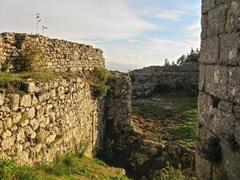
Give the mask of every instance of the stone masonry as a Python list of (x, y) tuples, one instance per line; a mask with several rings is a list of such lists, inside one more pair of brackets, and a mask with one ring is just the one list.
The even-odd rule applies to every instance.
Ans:
[(140, 69), (129, 72), (132, 80), (133, 90), (133, 96), (136, 97), (144, 96), (148, 96), (154, 93), (164, 92), (175, 91), (187, 92), (191, 94), (195, 94), (197, 93), (198, 85), (198, 75), (199, 73), (198, 68), (198, 64), (196, 63), (187, 63), (177, 66), (153, 66)]
[(51, 39), (41, 36), (13, 33), (4, 33), (0, 35), (0, 72), (1, 66), (19, 56), (21, 52), (32, 48), (36, 48), (41, 51), (43, 63), (42, 70), (46, 70), (54, 72), (64, 72), (68, 71), (73, 72), (71, 76), (59, 76), (51, 80), (44, 81), (29, 79), (26, 80), (12, 89), (0, 89), (0, 157), (15, 158), (19, 164), (33, 164), (39, 162), (51, 161), (58, 155), (70, 152), (82, 152), (90, 156), (95, 155), (103, 146), (103, 139), (105, 135), (105, 119), (114, 119), (116, 128), (121, 123), (130, 123), (131, 111), (131, 85), (129, 77), (120, 75), (114, 77), (117, 83), (110, 83), (111, 89), (115, 89), (114, 96), (102, 97), (94, 97), (92, 93), (92, 89), (90, 85), (90, 71), (96, 68), (105, 68), (103, 52), (88, 45), (84, 45), (61, 40)]
[[(240, 179), (240, 153), (239, 149), (240, 139), (240, 68), (240, 0), (202, 0), (202, 32), (201, 37), (202, 41), (201, 45), (199, 87), (200, 92), (199, 97), (199, 121), (198, 136), (199, 140), (197, 148), (196, 163), (197, 176), (199, 180), (217, 180), (221, 179), (238, 180)], [(206, 153), (206, 148), (210, 149), (209, 142), (210, 137), (217, 140), (211, 148), (212, 152), (218, 152), (218, 161), (211, 161), (212, 156), (209, 158)], [(212, 155), (216, 157), (216, 153)]]
[(46, 37), (38, 35), (34, 35), (15, 33), (2, 33), (0, 36), (0, 71), (3, 64), (17, 57), (22, 51), (37, 50), (42, 54), (41, 62), (36, 62), (35, 66), (40, 67), (44, 70), (55, 71), (55, 72), (78, 71), (91, 70), (96, 67), (105, 67), (105, 62), (102, 50), (93, 48), (92, 46), (65, 41), (64, 40), (50, 39)]
[(75, 150), (79, 151), (83, 151), (90, 156), (96, 154), (96, 151), (100, 148), (104, 131), (104, 122), (103, 117), (104, 99), (96, 99), (92, 97), (89, 85), (80, 77), (77, 77), (68, 79), (59, 78), (51, 82), (45, 83), (40, 83), (26, 82), (26, 93), (17, 93), (19, 92), (10, 93), (4, 90), (0, 91), (0, 146), (1, 156), (6, 157), (11, 157), (16, 158), (18, 163), (32, 163), (52, 160), (58, 155), (64, 153), (71, 152)]

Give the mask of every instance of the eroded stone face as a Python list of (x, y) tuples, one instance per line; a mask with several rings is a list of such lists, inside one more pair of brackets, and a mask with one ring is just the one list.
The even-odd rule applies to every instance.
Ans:
[[(24, 51), (35, 50), (37, 49), (39, 53), (37, 61), (32, 65), (33, 70), (39, 71), (39, 69), (57, 72), (80, 72), (90, 70), (92, 70), (97, 67), (105, 67), (105, 61), (102, 50), (94, 48), (92, 46), (70, 42), (62, 40), (52, 39), (42, 36), (37, 36), (28, 34), (12, 33), (2, 33), (0, 36), (0, 69), (2, 69), (2, 65), (13, 58), (17, 56), (20, 52)], [(23, 87), (27, 92), (31, 93), (37, 90), (33, 83), (26, 83)]]
[[(196, 166), (197, 176), (199, 180), (211, 180), (223, 178), (234, 180), (240, 179), (239, 169), (240, 155), (239, 150), (235, 150), (240, 146), (240, 137), (239, 135), (240, 125), (239, 121), (240, 117), (240, 71), (239, 67), (240, 55), (240, 35), (239, 30), (240, 2), (235, 0), (219, 0), (213, 1), (207, 0), (203, 0), (202, 15), (202, 36), (200, 73), (199, 88), (200, 92), (199, 99), (199, 115), (198, 140), (196, 160)], [(218, 140), (221, 151), (222, 160), (218, 164), (208, 161), (204, 149), (210, 138), (214, 138)]]
[(4, 95), (0, 93), (0, 105), (1, 107), (4, 103)]
[(100, 147), (103, 135), (104, 126), (103, 115), (103, 99), (94, 99), (91, 95), (91, 91), (89, 86), (84, 79), (80, 79), (77, 77), (66, 80), (59, 78), (47, 83), (34, 83), (35, 89), (38, 91), (30, 90), (22, 94), (12, 93), (6, 93), (6, 95), (0, 94), (0, 101), (1, 105), (0, 112), (0, 136), (2, 140), (0, 144), (0, 150), (1, 154), (17, 158), (20, 163), (30, 163), (42, 161), (48, 161), (54, 159), (56, 154), (71, 151), (83, 145), (86, 146), (88, 155), (92, 155)]

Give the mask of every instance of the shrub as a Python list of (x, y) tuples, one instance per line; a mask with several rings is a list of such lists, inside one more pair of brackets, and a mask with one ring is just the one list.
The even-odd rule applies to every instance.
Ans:
[(163, 180), (184, 180), (186, 179), (182, 172), (180, 167), (178, 168), (177, 169), (170, 165), (168, 161), (167, 163), (167, 166), (163, 169), (161, 171), (160, 179)]
[(0, 179), (11, 179), (28, 180), (35, 180), (37, 179), (36, 176), (34, 169), (30, 167), (24, 166), (17, 166), (13, 160), (3, 159), (1, 159), (0, 162)]
[(37, 48), (35, 49), (26, 49), (20, 52), (18, 56), (13, 59), (6, 62), (3, 66), (3, 71), (11, 72), (15, 73), (24, 72), (31, 72), (35, 70), (39, 71), (39, 69), (41, 69), (43, 58), (43, 56), (41, 52)]
[(212, 136), (208, 138), (205, 145), (203, 149), (203, 151), (207, 160), (213, 163), (218, 163), (222, 161), (222, 153), (221, 149), (220, 142), (219, 138), (217, 138)]
[(92, 95), (95, 97), (99, 97), (106, 96), (107, 93), (109, 89), (108, 82), (109, 78), (109, 74), (107, 70), (103, 68), (95, 68), (93, 72), (92, 71), (91, 80), (91, 85)]
[[(42, 55), (38, 49), (27, 49), (23, 51), (22, 51), (19, 55), (13, 62), (13, 70), (15, 73), (18, 72), (30, 72), (36, 70), (34, 69), (39, 70), (40, 66), (41, 66), (42, 57), (43, 59)], [(37, 67), (38, 65), (39, 67)]]
[(10, 179), (14, 173), (14, 171), (16, 167), (15, 163), (12, 160), (2, 159), (0, 161), (0, 179)]

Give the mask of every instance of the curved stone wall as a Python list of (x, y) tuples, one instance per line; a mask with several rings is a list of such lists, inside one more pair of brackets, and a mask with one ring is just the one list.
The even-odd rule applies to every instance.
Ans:
[[(0, 36), (0, 70), (2, 65), (8, 61), (17, 57), (22, 51), (31, 49), (36, 51), (36, 49), (40, 52), (42, 56), (41, 61), (41, 68), (44, 70), (48, 70), (56, 72), (77, 71), (91, 70), (97, 67), (105, 67), (105, 61), (103, 55), (103, 51), (99, 49), (96, 49), (89, 45), (80, 44), (67, 41), (64, 40), (50, 39), (46, 37), (38, 35), (23, 34), (17, 33), (2, 33)], [(38, 67), (39, 63), (34, 64)]]
[(90, 87), (84, 79), (77, 77), (75, 78), (59, 78), (47, 83), (35, 83), (31, 82), (25, 83), (26, 88), (26, 92), (9, 92), (5, 89), (0, 90), (0, 148), (1, 156), (16, 158), (17, 162), (22, 164), (46, 161), (50, 161), (60, 154), (75, 151), (83, 151), (90, 156), (95, 154), (101, 145), (104, 132), (104, 103), (103, 99), (96, 99), (92, 97)]

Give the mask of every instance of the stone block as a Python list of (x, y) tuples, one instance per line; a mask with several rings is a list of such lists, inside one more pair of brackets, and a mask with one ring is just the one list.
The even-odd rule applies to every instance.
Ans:
[(12, 94), (8, 96), (8, 97), (10, 101), (12, 110), (16, 111), (16, 109), (17, 111), (19, 106), (20, 96), (17, 94)]
[[(220, 5), (215, 8), (208, 13), (208, 18), (207, 33), (208, 37), (217, 36), (220, 34), (224, 33), (226, 31), (225, 28), (226, 18), (227, 10), (227, 6), (225, 4), (221, 4), (223, 5)], [(213, 0), (209, 0), (211, 1)]]
[(235, 123), (237, 122), (233, 114), (222, 112), (221, 110), (215, 109), (214, 116), (213, 120), (212, 125), (210, 128), (213, 133), (222, 139), (223, 139), (227, 140), (228, 136), (233, 133), (234, 135)]
[(213, 0), (202, 0), (202, 14), (204, 14), (215, 7), (215, 1)]
[(200, 61), (201, 63), (212, 64), (217, 63), (219, 58), (219, 45), (220, 47), (219, 41), (219, 37), (217, 36), (209, 38), (202, 40), (201, 46)]
[(20, 106), (25, 107), (30, 107), (31, 105), (31, 95), (23, 95), (21, 98), (20, 102)]
[(4, 103), (4, 95), (0, 93), (0, 105), (1, 107)]
[(29, 119), (33, 119), (35, 116), (35, 112), (36, 112), (34, 107), (33, 107), (29, 109), (28, 113), (28, 117)]
[(226, 31), (229, 33), (236, 32), (238, 24), (238, 18), (240, 14), (240, 2), (238, 1), (233, 1), (228, 3), (228, 7), (226, 19)]
[(205, 89), (206, 75), (206, 66), (201, 64), (199, 67), (199, 89), (200, 91), (204, 91)]
[(223, 161), (222, 163), (225, 170), (227, 174), (228, 179), (233, 180), (239, 180), (240, 174), (240, 170), (239, 172), (240, 166), (240, 154), (238, 152), (234, 153), (233, 152), (226, 144), (222, 143), (221, 142), (221, 146), (223, 155)]
[(207, 15), (203, 15), (201, 21), (202, 30), (201, 33), (201, 39), (203, 40), (207, 38), (207, 26), (208, 18), (207, 20), (208, 16)]
[(202, 178), (198, 180), (211, 180), (211, 176), (212, 172), (211, 173), (212, 165), (209, 161), (208, 161), (201, 157), (197, 154), (196, 155), (196, 169), (197, 169), (196, 173), (197, 177), (201, 177)]
[(15, 136), (10, 136), (12, 137), (9, 137), (5, 139), (3, 139), (1, 143), (2, 148), (3, 152), (4, 150), (8, 150), (12, 148), (13, 147), (15, 143), (15, 138), (16, 140)]
[(198, 119), (200, 124), (205, 127), (210, 127), (212, 125), (213, 111), (213, 101), (212, 97), (204, 93), (199, 92), (201, 93), (199, 93), (198, 104), (198, 111), (199, 109)]
[(229, 73), (229, 77), (228, 90), (228, 94), (231, 100), (236, 103), (239, 104), (240, 104), (240, 68), (238, 67), (232, 67), (234, 68), (230, 68)]
[(228, 90), (228, 86), (227, 88), (228, 82), (228, 74), (229, 69), (225, 67), (219, 66), (208, 65), (206, 69), (206, 86), (205, 88), (206, 92), (217, 98), (223, 99), (228, 99), (228, 93), (227, 95)]
[(224, 65), (233, 65), (235, 66), (239, 64), (240, 62), (240, 37), (239, 33), (233, 33), (229, 34), (225, 34), (220, 36), (220, 40), (221, 44), (220, 49), (220, 63)]
[(224, 112), (227, 113), (231, 113), (229, 114), (233, 113), (233, 103), (231, 102), (224, 101), (220, 101), (218, 105), (218, 108)]

